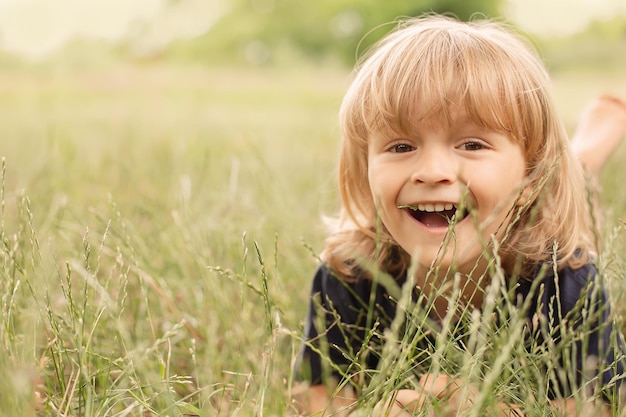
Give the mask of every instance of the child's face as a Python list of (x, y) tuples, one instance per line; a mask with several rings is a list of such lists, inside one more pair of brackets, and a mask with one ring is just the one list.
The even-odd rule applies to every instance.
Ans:
[[(498, 226), (509, 221), (507, 214), (519, 193), (525, 177), (525, 160), (521, 146), (504, 134), (476, 126), (459, 113), (448, 127), (433, 123), (417, 125), (409, 138), (380, 134), (370, 138), (368, 145), (368, 178), (372, 195), (377, 204), (383, 223), (396, 242), (411, 255), (418, 255), (418, 265), (428, 269), (436, 258), (441, 267), (456, 266), (461, 273), (471, 271), (492, 234), (501, 237), (506, 227)], [(450, 220), (464, 197), (464, 206), (469, 208), (471, 214), (463, 216), (459, 209), (450, 242), (439, 254)]]

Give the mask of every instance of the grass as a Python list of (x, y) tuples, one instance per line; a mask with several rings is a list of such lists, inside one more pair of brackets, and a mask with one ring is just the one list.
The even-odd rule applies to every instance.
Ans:
[[(128, 66), (80, 72), (30, 70), (0, 74), (0, 136), (2, 164), (0, 235), (1, 279), (0, 340), (5, 352), (0, 358), (0, 415), (83, 416), (283, 416), (290, 411), (291, 366), (299, 348), (310, 282), (325, 233), (320, 216), (333, 213), (336, 206), (335, 177), (337, 142), (336, 113), (349, 77), (345, 71), (322, 69), (295, 71)], [(570, 129), (582, 104), (606, 85), (602, 76), (566, 74), (555, 80), (556, 95)], [(605, 172), (603, 198), (610, 209), (606, 228), (617, 226), (626, 213), (619, 162), (625, 158), (624, 145)], [(623, 300), (623, 240), (618, 234), (606, 261), (616, 300)], [(626, 93), (626, 85), (617, 78), (610, 88)], [(496, 353), (503, 345), (490, 346)]]

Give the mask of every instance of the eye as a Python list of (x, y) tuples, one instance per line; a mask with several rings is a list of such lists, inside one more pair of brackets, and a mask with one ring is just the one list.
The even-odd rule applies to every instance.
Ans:
[(389, 152), (396, 153), (404, 153), (412, 151), (416, 149), (412, 146), (406, 143), (398, 143), (391, 145), (388, 149)]
[(465, 142), (459, 146), (459, 149), (467, 151), (475, 151), (479, 150), (486, 149), (486, 147), (482, 142), (471, 140)]

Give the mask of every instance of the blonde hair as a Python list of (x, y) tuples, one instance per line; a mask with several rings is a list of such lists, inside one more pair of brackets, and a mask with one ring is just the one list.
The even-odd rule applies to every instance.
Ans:
[(341, 142), (338, 178), (342, 207), (335, 226), (326, 242), (323, 258), (331, 268), (345, 278), (355, 277), (364, 261), (393, 274), (404, 273), (410, 261), (382, 225), (377, 225), (377, 213), (368, 182), (368, 139), (373, 132), (389, 131), (407, 135), (412, 124), (422, 121), (450, 122), (453, 104), (462, 106), (473, 123), (505, 133), (523, 148), (531, 197), (520, 211), (507, 238), (501, 243), (500, 254), (510, 268), (514, 259), (523, 259), (525, 272), (550, 259), (554, 250), (559, 265), (579, 266), (588, 260), (589, 251), (593, 248), (592, 230), (582, 169), (569, 150), (566, 132), (556, 113), (549, 92), (549, 77), (543, 63), (526, 41), (502, 24), (491, 21), (462, 22), (442, 16), (424, 16), (403, 22), (364, 58), (343, 101), (340, 111)]

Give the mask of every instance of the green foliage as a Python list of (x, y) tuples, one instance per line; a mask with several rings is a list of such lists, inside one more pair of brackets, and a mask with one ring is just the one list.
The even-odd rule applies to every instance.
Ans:
[(600, 65), (603, 71), (611, 70), (617, 73), (622, 73), (626, 67), (626, 15), (617, 15), (610, 19), (593, 21), (585, 30), (572, 36), (547, 39), (541, 41), (542, 47), (546, 61), (552, 71), (564, 71), (572, 69), (579, 70), (596, 71)]
[(626, 15), (616, 15), (610, 19), (604, 20), (598, 20), (591, 22), (584, 34), (587, 34), (598, 39), (619, 39), (623, 40), (626, 39)]
[(476, 15), (499, 17), (502, 0), (416, 0), (412, 1), (402, 0), (376, 1), (338, 0), (303, 1), (299, 0), (233, 0), (229, 11), (205, 35), (186, 45), (179, 44), (170, 50), (169, 55), (199, 59), (208, 56), (209, 60), (223, 60), (256, 64), (270, 64), (288, 60), (294, 56), (314, 61), (333, 60), (352, 65), (358, 55), (392, 29), (397, 19), (419, 15), (426, 12), (450, 13), (466, 21)]

